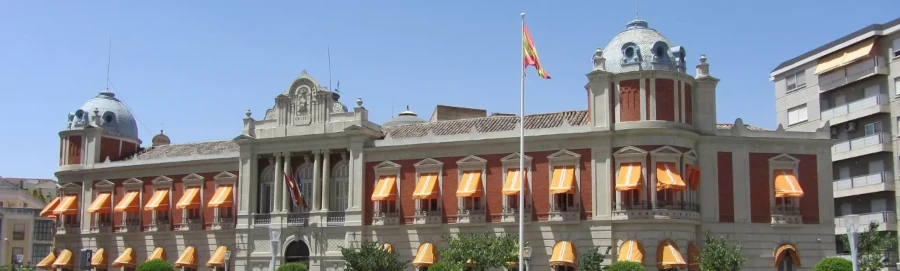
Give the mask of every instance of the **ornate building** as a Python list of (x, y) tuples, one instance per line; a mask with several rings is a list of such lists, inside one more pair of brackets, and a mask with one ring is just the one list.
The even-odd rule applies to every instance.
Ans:
[[(686, 74), (687, 54), (641, 20), (634, 20), (594, 57), (585, 88), (587, 109), (525, 116), (526, 153), (517, 153), (519, 117), (499, 114), (488, 116), (484, 110), (439, 105), (427, 122), (408, 110), (383, 125), (370, 122), (361, 98), (351, 110), (342, 104), (337, 93), (321, 86), (305, 71), (275, 98), (275, 106), (256, 120), (248, 110), (240, 135), (231, 140), (173, 145), (163, 133), (154, 137), (152, 146), (141, 148), (131, 115), (112, 93), (103, 92), (71, 115), (68, 129), (60, 133), (60, 198), (43, 212), (58, 219), (56, 256), (45, 261), (51, 267), (67, 269), (89, 265), (97, 269), (133, 268), (137, 263), (155, 258), (167, 259), (183, 269), (228, 267), (235, 271), (266, 270), (273, 253), (278, 262), (306, 261), (313, 270), (341, 270), (340, 249), (368, 239), (383, 243), (420, 268), (438, 259), (443, 235), (464, 232), (517, 232), (518, 210), (525, 209), (525, 237), (533, 251), (529, 262), (532, 269), (572, 270), (578, 267), (577, 254), (593, 247), (608, 248), (616, 260), (642, 262), (649, 270), (696, 267), (694, 257), (702, 246), (703, 231), (729, 235), (743, 243), (748, 270), (806, 270), (823, 257), (834, 253), (830, 141), (827, 127), (815, 132), (772, 131), (744, 124), (739, 118), (734, 124), (716, 124), (716, 78), (711, 76), (706, 57), (701, 56), (694, 76)], [(296, 176), (306, 207), (293, 205), (284, 177)], [(268, 229), (280, 229), (279, 246), (273, 252)], [(519, 173), (518, 158), (524, 156), (526, 170)], [(515, 198), (524, 192), (527, 200), (522, 207)], [(580, 99), (585, 94), (571, 93), (571, 99)]]

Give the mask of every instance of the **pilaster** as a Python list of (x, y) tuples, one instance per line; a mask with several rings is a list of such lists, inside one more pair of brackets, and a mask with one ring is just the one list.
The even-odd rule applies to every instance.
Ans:
[(816, 157), (818, 180), (818, 195), (819, 217), (821, 225), (834, 225), (834, 215), (835, 215), (833, 197), (821, 196), (822, 195), (833, 195), (833, 186), (829, 184), (832, 183), (833, 169), (833, 164), (831, 158), (831, 149), (822, 147), (816, 152)]
[(649, 76), (650, 83), (648, 87), (648, 92), (650, 96), (648, 105), (650, 114), (647, 119), (650, 120), (658, 120), (656, 109), (657, 111), (657, 107), (656, 105), (657, 101), (656, 82), (656, 77), (651, 74), (650, 78)]
[(648, 105), (647, 100), (648, 91), (647, 90), (648, 86), (646, 84), (646, 79), (639, 77), (638, 79), (639, 83), (640, 109), (640, 119), (638, 119), (642, 121), (644, 120), (648, 120), (647, 109)]
[(331, 176), (331, 158), (330, 160), (331, 153), (329, 149), (325, 149), (323, 152), (322, 175), (322, 188), (321, 195), (322, 193), (321, 211), (329, 211), (330, 188)]
[(714, 143), (697, 143), (697, 149), (698, 159), (697, 164), (702, 171), (700, 175), (700, 181), (698, 202), (702, 207), (700, 210), (703, 222), (719, 222), (718, 179), (718, 151)]
[(321, 173), (322, 163), (322, 155), (321, 150), (315, 150), (314, 153), (314, 175), (312, 195), (312, 211), (316, 211), (320, 210), (320, 202), (322, 177)]
[(588, 74), (587, 75), (589, 82), (587, 86), (588, 96), (590, 100), (590, 110), (591, 122), (593, 127), (609, 127), (611, 120), (609, 119), (610, 105), (610, 92), (613, 91), (610, 87), (610, 73), (608, 72), (596, 70)]
[(275, 158), (274, 187), (271, 212), (269, 213), (279, 213), (282, 208), (282, 192), (284, 189), (284, 176), (283, 172), (285, 172), (284, 165), (284, 153), (275, 153)]
[(751, 218), (750, 189), (749, 175), (749, 151), (745, 148), (737, 148), (732, 152), (733, 158), (733, 194), (735, 223), (751, 223)]
[[(282, 182), (282, 190), (276, 190), (276, 194), (281, 194), (280, 197), (281, 207), (277, 210), (283, 213), (288, 213), (288, 209), (291, 203), (290, 195), (288, 194), (288, 190), (285, 186), (284, 182)], [(284, 155), (283, 175), (288, 177), (296, 181), (296, 176), (292, 169), (291, 154), (290, 152), (286, 152), (282, 154)]]
[(612, 207), (611, 204), (611, 193), (612, 182), (614, 175), (611, 171), (612, 156), (611, 141), (611, 137), (604, 137), (599, 140), (604, 142), (597, 142), (591, 150), (591, 157), (593, 168), (591, 169), (593, 181), (592, 190), (592, 206), (593, 220), (610, 220)]
[(251, 210), (256, 210), (255, 202), (257, 202), (257, 198), (255, 177), (258, 165), (258, 157), (251, 145), (240, 145), (239, 173), (237, 186), (240, 189), (238, 198), (239, 202), (237, 228), (244, 229), (249, 228), (249, 224)]
[(79, 213), (80, 224), (82, 233), (90, 233), (91, 225), (91, 214), (87, 212), (88, 207), (90, 206), (93, 201), (93, 181), (89, 180), (82, 182), (81, 192), (78, 209)]

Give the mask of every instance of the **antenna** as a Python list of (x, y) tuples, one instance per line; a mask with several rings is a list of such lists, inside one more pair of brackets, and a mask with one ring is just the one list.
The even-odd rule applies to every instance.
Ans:
[(639, 19), (639, 0), (635, 0), (635, 18), (638, 19)]
[(391, 109), (391, 113), (390, 117), (393, 117), (394, 115), (394, 106), (395, 98), (392, 98)]
[(333, 90), (331, 87), (332, 74), (331, 69), (331, 63), (330, 50), (330, 46), (328, 46), (327, 49), (328, 64), (329, 84), (329, 90)]
[(106, 79), (106, 89), (108, 92), (109, 88), (110, 69), (111, 63), (111, 48), (112, 44), (111, 35), (109, 39), (108, 52), (108, 61)]

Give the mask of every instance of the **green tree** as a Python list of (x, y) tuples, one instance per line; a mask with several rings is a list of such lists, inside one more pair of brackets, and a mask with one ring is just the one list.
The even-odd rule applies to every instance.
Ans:
[(508, 234), (484, 233), (461, 233), (454, 236), (444, 236), (447, 245), (439, 249), (439, 262), (445, 262), (455, 266), (464, 265), (472, 268), (472, 270), (481, 271), (493, 268), (505, 268), (508, 262), (518, 262), (518, 235)]
[(843, 258), (829, 257), (831, 258), (826, 258), (821, 261), (814, 266), (813, 271), (852, 271), (852, 265), (851, 261)]
[(175, 271), (174, 267), (171, 264), (164, 260), (158, 259), (147, 261), (142, 263), (137, 266), (136, 271)]
[[(858, 262), (859, 270), (866, 271), (880, 270), (886, 266), (886, 261), (882, 260), (886, 253), (897, 244), (897, 239), (888, 232), (880, 232), (878, 229), (880, 225), (878, 222), (871, 222), (866, 230), (857, 234)], [(839, 236), (842, 243), (845, 248), (850, 248), (849, 240), (846, 234)]]
[(613, 247), (608, 247), (605, 253), (600, 253), (598, 248), (595, 247), (580, 255), (579, 264), (579, 270), (586, 271), (603, 271), (602, 263), (606, 260), (606, 256), (609, 255), (610, 251)]
[(732, 245), (728, 236), (713, 237), (709, 231), (705, 231), (705, 244), (698, 258), (700, 265), (702, 271), (736, 271), (741, 269), (747, 261), (742, 252), (742, 245), (739, 243)]
[(626, 261), (619, 261), (612, 264), (605, 269), (603, 270), (608, 271), (642, 271), (646, 270), (644, 266), (642, 264), (634, 262)]
[(399, 261), (397, 252), (384, 250), (379, 244), (369, 241), (363, 241), (358, 249), (350, 248), (341, 248), (342, 258), (346, 263), (346, 270), (351, 271), (402, 271), (409, 265), (409, 261)]
[(292, 262), (287, 263), (283, 264), (277, 268), (277, 271), (308, 271), (308, 269), (306, 265), (302, 263)]
[(465, 268), (465, 264), (459, 263), (453, 263), (442, 261), (440, 261), (428, 267), (428, 271), (459, 271), (464, 269)]
[(44, 203), (48, 203), (48, 197), (47, 197), (43, 194), (42, 193), (40, 189), (32, 189), (28, 191), (28, 192), (37, 199)]

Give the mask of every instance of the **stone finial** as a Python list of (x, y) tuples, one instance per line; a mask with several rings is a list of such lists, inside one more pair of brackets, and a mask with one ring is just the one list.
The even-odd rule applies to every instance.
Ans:
[(356, 102), (357, 106), (358, 107), (362, 107), (363, 103), (363, 100), (361, 98), (357, 98)]
[(696, 70), (696, 78), (710, 77), (709, 76), (709, 64), (705, 61), (707, 61), (706, 55), (702, 54), (700, 56), (700, 64), (697, 65)]
[(603, 49), (598, 47), (593, 56), (593, 70), (596, 71), (606, 71), (605, 63), (605, 59), (603, 56)]
[(93, 114), (91, 118), (91, 125), (92, 125), (96, 127), (102, 126), (101, 125), (100, 119), (101, 120), (99, 113), (100, 112), (98, 108), (96, 108), (93, 110)]
[(252, 114), (251, 110), (249, 109), (247, 110), (246, 110), (245, 114), (246, 118), (250, 118)]

